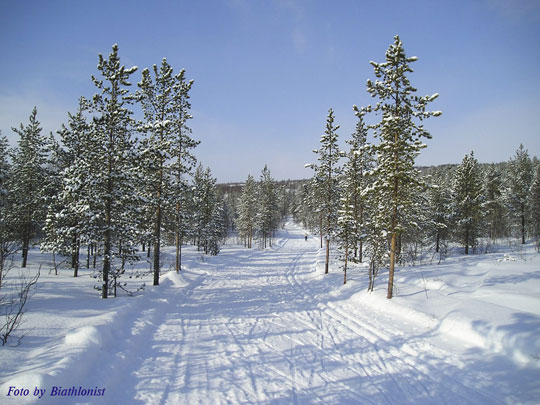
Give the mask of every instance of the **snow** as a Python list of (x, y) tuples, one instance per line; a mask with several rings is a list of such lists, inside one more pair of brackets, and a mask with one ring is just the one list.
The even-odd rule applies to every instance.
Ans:
[[(366, 266), (349, 267), (347, 285), (343, 285), (343, 274), (334, 258), (328, 276), (324, 275), (324, 249), (319, 249), (319, 239), (313, 235), (304, 241), (305, 231), (291, 222), (277, 234), (272, 250), (248, 249), (232, 244), (224, 246), (218, 257), (203, 257), (191, 247), (183, 247), (183, 272), (166, 271), (174, 265), (174, 249), (164, 248), (164, 272), (157, 287), (149, 287), (135, 296), (103, 300), (92, 287), (96, 282), (84, 268), (77, 279), (70, 277), (71, 270), (61, 270), (58, 276), (46, 271), (50, 257), (32, 250), (30, 272), (42, 265), (39, 289), (30, 301), (22, 333), (26, 334), (19, 347), (13, 343), (0, 349), (0, 403), (183, 404), (220, 403), (469, 403), (473, 404), (538, 403), (540, 390), (540, 256), (529, 246), (522, 249), (482, 255), (454, 256), (439, 264), (397, 268), (396, 276), (397, 295), (387, 301), (385, 276), (379, 276), (374, 293), (367, 293)], [(13, 396), (14, 389), (28, 389), (28, 396)], [(76, 395), (78, 389), (93, 390), (94, 395)], [(50, 396), (54, 386), (65, 396)], [(141, 280), (125, 279), (134, 286)], [(150, 286), (150, 276), (144, 280)]]

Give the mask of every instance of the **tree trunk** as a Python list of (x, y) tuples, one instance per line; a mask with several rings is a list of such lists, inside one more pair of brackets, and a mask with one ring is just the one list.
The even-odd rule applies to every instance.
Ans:
[(522, 240), (522, 244), (524, 244), (526, 243), (525, 230), (525, 218), (524, 209), (522, 209), (521, 220), (521, 230)]
[(465, 254), (469, 255), (469, 231), (468, 226), (465, 230)]
[(329, 250), (330, 242), (329, 238), (325, 238), (326, 249), (325, 260), (325, 274), (328, 274), (329, 270)]
[(160, 253), (161, 219), (161, 207), (159, 203), (156, 209), (156, 219), (154, 229), (154, 236), (155, 240), (154, 245), (154, 254), (153, 267), (154, 265), (153, 274), (153, 285), (159, 285), (160, 263)]
[(78, 273), (80, 262), (80, 242), (77, 238), (75, 249), (74, 256), (73, 270), (74, 268), (74, 277), (78, 277)]
[(343, 284), (346, 284), (347, 280), (347, 272), (348, 254), (348, 246), (345, 247), (345, 252), (344, 269), (344, 279)]
[(322, 213), (320, 216), (320, 247), (322, 250), (323, 246), (323, 232), (322, 223), (323, 225)]
[(390, 299), (393, 297), (393, 293), (394, 271), (395, 267), (396, 245), (396, 241), (397, 233), (394, 231), (392, 234), (390, 253), (390, 261), (389, 276), (388, 285), (387, 298)]

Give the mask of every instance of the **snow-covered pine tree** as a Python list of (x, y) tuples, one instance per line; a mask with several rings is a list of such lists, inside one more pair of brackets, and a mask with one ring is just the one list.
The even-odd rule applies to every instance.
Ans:
[(528, 207), (528, 199), (529, 191), (533, 178), (533, 166), (527, 150), (521, 144), (514, 157), (510, 159), (508, 171), (508, 181), (509, 187), (507, 193), (507, 199), (510, 211), (511, 211), (519, 223), (522, 245), (526, 242)]
[(438, 94), (420, 97), (415, 95), (416, 90), (411, 84), (407, 76), (412, 71), (410, 64), (418, 59), (414, 57), (406, 57), (402, 42), (398, 36), (394, 36), (394, 43), (386, 50), (385, 62), (379, 63), (371, 61), (377, 81), (367, 80), (367, 91), (379, 100), (374, 107), (368, 106), (365, 111), (381, 113), (381, 122), (370, 126), (374, 131), (374, 136), (381, 141), (376, 147), (377, 157), (376, 179), (374, 184), (375, 192), (382, 195), (382, 205), (376, 219), (382, 227), (387, 228), (390, 238), (390, 258), (389, 277), (387, 298), (392, 298), (395, 265), (398, 239), (406, 225), (405, 214), (411, 209), (412, 196), (421, 186), (419, 173), (414, 167), (414, 160), (426, 145), (421, 142), (422, 138), (432, 138), (420, 122), (427, 118), (441, 115), (440, 111), (431, 112), (426, 110), (428, 104), (437, 98)]
[(476, 245), (476, 240), (479, 233), (479, 228), (482, 215), (483, 194), (482, 193), (482, 172), (473, 152), (469, 155), (465, 155), (461, 163), (458, 167), (454, 174), (453, 181), (453, 218), (457, 228), (458, 237), (462, 242), (465, 248), (465, 254), (469, 254), (469, 247), (474, 248)]
[(191, 200), (187, 176), (192, 174), (197, 161), (192, 151), (200, 142), (195, 140), (190, 136), (192, 132), (186, 123), (193, 117), (190, 113), (191, 106), (189, 92), (194, 82), (193, 80), (186, 81), (185, 72), (183, 68), (175, 77), (175, 83), (173, 88), (175, 111), (175, 116), (173, 121), (176, 135), (173, 144), (173, 152), (172, 179), (173, 198), (175, 206), (174, 213), (174, 220), (170, 222), (172, 231), (175, 235), (176, 256), (175, 263), (175, 268), (178, 273), (181, 269), (181, 251), (184, 235), (187, 233), (189, 224), (192, 220), (188, 205), (192, 202)]
[(90, 127), (85, 117), (89, 107), (88, 101), (81, 96), (76, 114), (68, 113), (68, 126), (63, 125), (58, 132), (62, 145), (51, 139), (52, 151), (50, 158), (52, 169), (51, 178), (55, 185), (56, 193), (49, 199), (47, 215), (44, 228), (45, 235), (41, 245), (42, 250), (72, 256), (71, 264), (74, 271), (74, 277), (78, 276), (80, 248), (82, 243), (89, 243), (92, 239), (91, 232), (93, 199), (92, 192), (88, 179), (92, 177), (93, 170), (98, 168), (84, 159), (86, 149), (90, 147), (91, 132)]
[[(119, 62), (118, 45), (114, 44), (107, 60), (99, 53), (98, 69), (102, 77), (99, 79), (92, 75), (93, 82), (99, 91), (93, 96), (91, 109), (93, 118), (92, 127), (93, 136), (91, 149), (85, 151), (85, 160), (92, 160), (100, 169), (84, 181), (92, 182), (93, 198), (97, 201), (95, 213), (98, 219), (95, 231), (103, 241), (102, 298), (107, 298), (111, 287), (116, 289), (116, 279), (124, 271), (121, 267), (112, 273), (113, 260), (116, 256), (123, 260), (139, 258), (134, 253), (137, 240), (137, 221), (140, 216), (139, 210), (140, 200), (137, 192), (138, 174), (136, 146), (132, 134), (134, 127), (130, 105), (134, 102), (128, 91), (130, 85), (129, 78), (137, 69), (137, 67), (126, 68)], [(109, 282), (109, 275), (115, 280), (112, 286)]]
[(0, 133), (0, 290), (2, 286), (2, 279), (4, 278), (6, 270), (5, 263), (7, 258), (14, 254), (20, 248), (20, 243), (16, 240), (15, 229), (12, 222), (14, 218), (11, 214), (11, 203), (9, 197), (9, 192), (8, 188), (9, 184), (10, 165), (8, 160), (9, 150), (8, 142), (7, 138)]
[(344, 285), (347, 281), (347, 269), (348, 263), (356, 246), (356, 242), (357, 238), (356, 231), (358, 223), (355, 215), (354, 196), (349, 179), (345, 176), (343, 176), (342, 185), (342, 192), (340, 200), (340, 206), (338, 213), (336, 232), (338, 247), (342, 254), (344, 278)]
[(325, 274), (327, 274), (329, 269), (329, 259), (330, 243), (336, 230), (338, 215), (337, 216), (340, 199), (339, 184), (338, 180), (340, 173), (339, 161), (341, 157), (341, 153), (338, 144), (338, 137), (337, 130), (341, 127), (334, 124), (335, 119), (333, 110), (330, 107), (326, 122), (326, 129), (320, 140), (320, 148), (314, 151), (318, 156), (318, 164), (305, 165), (313, 168), (315, 172), (312, 186), (312, 190), (315, 194), (315, 200), (318, 206), (318, 210), (320, 214), (320, 231), (325, 240)]
[(46, 171), (45, 166), (47, 162), (48, 141), (41, 133), (40, 123), (37, 119), (37, 110), (35, 106), (29, 118), (29, 123), (25, 126), (21, 123), (19, 128), (12, 128), (19, 136), (18, 146), (11, 155), (12, 163), (8, 186), (11, 202), (11, 213), (14, 227), (17, 231), (18, 238), (21, 242), (22, 248), (22, 268), (26, 267), (30, 243), (42, 227), (45, 215), (45, 208), (43, 203), (46, 181)]
[(529, 197), (529, 219), (531, 227), (532, 234), (535, 239), (536, 243), (536, 248), (540, 253), (540, 164), (537, 164), (535, 170), (533, 181), (530, 188)]
[(262, 248), (266, 248), (268, 246), (272, 247), (272, 238), (273, 234), (278, 227), (280, 218), (276, 187), (274, 179), (271, 176), (270, 170), (265, 165), (261, 173), (260, 180), (258, 184), (257, 197), (257, 210), (255, 220), (255, 228)]
[(488, 235), (491, 240), (504, 236), (506, 228), (506, 220), (507, 214), (503, 199), (503, 184), (501, 174), (495, 164), (491, 164), (487, 170), (484, 181), (484, 189), (483, 193), (485, 197), (484, 206), (484, 216), (486, 224), (488, 228)]
[[(143, 175), (143, 191), (145, 198), (145, 207), (150, 216), (149, 241), (153, 243), (153, 285), (159, 285), (160, 259), (160, 249), (164, 224), (164, 211), (175, 209), (178, 191), (171, 181), (174, 175), (178, 176), (178, 160), (183, 158), (181, 150), (185, 148), (185, 123), (187, 115), (185, 100), (191, 84), (186, 86), (183, 79), (184, 71), (175, 76), (172, 68), (164, 57), (160, 67), (153, 65), (153, 79), (149, 69), (143, 69), (142, 74), (142, 79), (138, 84), (139, 90), (135, 96), (142, 106), (145, 122), (139, 127), (146, 136), (141, 143), (141, 158), (140, 162)], [(181, 167), (182, 174), (187, 172), (186, 168)], [(186, 191), (184, 186), (181, 190)]]
[(244, 245), (248, 248), (252, 248), (253, 236), (254, 236), (257, 207), (257, 184), (252, 176), (249, 175), (242, 189), (242, 193), (238, 203), (238, 214), (237, 225), (239, 236), (244, 242)]
[(350, 149), (346, 155), (347, 159), (343, 166), (340, 184), (341, 195), (338, 222), (338, 245), (344, 256), (344, 285), (347, 280), (347, 265), (350, 258), (357, 258), (360, 263), (363, 259), (363, 240), (365, 236), (366, 198), (362, 192), (368, 186), (367, 173), (371, 168), (373, 160), (369, 153), (369, 146), (367, 142), (367, 130), (363, 119), (364, 113), (357, 109), (358, 122), (351, 139), (344, 141), (350, 145)]
[(366, 198), (362, 191), (366, 189), (369, 185), (370, 180), (368, 175), (374, 164), (373, 148), (367, 142), (368, 131), (364, 119), (365, 111), (354, 106), (354, 109), (358, 120), (355, 131), (351, 139), (344, 141), (351, 146), (347, 156), (347, 160), (343, 168), (343, 175), (346, 183), (341, 187), (343, 193), (347, 192), (351, 194), (350, 198), (353, 206), (353, 215), (355, 219), (354, 228), (352, 233), (354, 241), (354, 258), (361, 262), (363, 261), (363, 241), (365, 233), (364, 225), (366, 217)]
[(216, 185), (216, 179), (212, 177), (210, 168), (203, 169), (202, 165), (199, 164), (193, 177), (193, 200), (195, 212), (194, 213), (194, 233), (198, 250), (202, 250), (205, 254), (216, 255), (219, 253), (219, 249), (220, 243), (224, 237), (223, 204), (219, 197)]
[(435, 253), (439, 253), (439, 261), (447, 254), (447, 246), (450, 222), (452, 213), (451, 208), (452, 203), (451, 196), (451, 188), (446, 171), (442, 171), (434, 174), (431, 178), (427, 199), (428, 200), (427, 213), (428, 220), (427, 229), (428, 238), (433, 241)]

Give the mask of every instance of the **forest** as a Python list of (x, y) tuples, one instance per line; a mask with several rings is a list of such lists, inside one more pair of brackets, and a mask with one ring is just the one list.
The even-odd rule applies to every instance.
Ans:
[(392, 298), (394, 266), (444, 260), (454, 249), (461, 248), (465, 254), (489, 252), (497, 244), (533, 239), (540, 250), (540, 163), (522, 144), (506, 163), (479, 164), (472, 151), (459, 164), (417, 168), (413, 162), (432, 135), (423, 128), (423, 120), (443, 113), (426, 109), (439, 95), (419, 97), (407, 77), (417, 57), (407, 57), (400, 39), (396, 36), (382, 63), (371, 62), (376, 79), (367, 81), (367, 91), (377, 102), (372, 106), (352, 107), (357, 119), (356, 131), (345, 140), (348, 147), (341, 149), (333, 109), (329, 110), (319, 149), (314, 150), (314, 162), (305, 165), (314, 172), (311, 179), (276, 181), (266, 165), (257, 179), (250, 174), (243, 184), (217, 184), (210, 169), (198, 164), (194, 151), (198, 144), (189, 127), (191, 105), (189, 92), (193, 84), (183, 69), (176, 73), (164, 58), (160, 64), (143, 69), (135, 88), (131, 83), (138, 68), (122, 66), (117, 44), (107, 58), (99, 55), (96, 76), (91, 77), (97, 93), (79, 99), (77, 111), (69, 113), (67, 122), (56, 134), (42, 135), (36, 107), (27, 121), (12, 129), (19, 137), (18, 145), (10, 149), (6, 136), (0, 138), (0, 285), (20, 253), (21, 268), (26, 268), (29, 250), (34, 246), (54, 255), (55, 260), (72, 269), (75, 278), (81, 266), (95, 269), (102, 299), (119, 294), (126, 265), (145, 256), (152, 259), (150, 269), (154, 285), (159, 284), (161, 246), (176, 246), (175, 272), (182, 270), (182, 245), (193, 244), (205, 255), (217, 255), (223, 243), (233, 239), (247, 248), (271, 248), (274, 233), (289, 215), (317, 238), (326, 255), (325, 272), (329, 272), (330, 251), (339, 256), (346, 284), (349, 263), (369, 263), (370, 291), (381, 268), (389, 270), (388, 298)]

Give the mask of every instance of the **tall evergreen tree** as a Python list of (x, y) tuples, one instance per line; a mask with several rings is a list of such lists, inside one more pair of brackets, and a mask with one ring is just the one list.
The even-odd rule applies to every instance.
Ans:
[(251, 248), (255, 229), (255, 224), (257, 208), (257, 184), (254, 179), (253, 176), (249, 175), (242, 189), (242, 193), (238, 205), (238, 209), (239, 213), (238, 218), (238, 229), (239, 235), (244, 241), (244, 243), (247, 248)]
[(92, 178), (93, 163), (85, 160), (85, 154), (90, 145), (91, 132), (90, 127), (85, 117), (89, 107), (88, 101), (80, 97), (77, 114), (68, 113), (69, 120), (67, 126), (63, 125), (58, 134), (61, 141), (61, 145), (52, 140), (52, 150), (50, 158), (52, 170), (51, 179), (54, 183), (55, 194), (49, 199), (47, 216), (44, 228), (45, 236), (40, 249), (66, 255), (72, 255), (71, 265), (74, 270), (74, 276), (77, 277), (79, 268), (79, 258), (81, 243), (90, 243), (92, 222), (87, 214), (91, 212), (94, 205), (91, 187), (88, 180)]
[(526, 239), (528, 208), (528, 199), (529, 191), (533, 178), (533, 166), (527, 150), (521, 144), (514, 157), (510, 162), (508, 174), (509, 180), (508, 201), (510, 209), (519, 222), (522, 244), (525, 244)]
[(503, 185), (501, 175), (496, 166), (493, 163), (488, 169), (485, 176), (483, 193), (485, 197), (484, 206), (484, 213), (486, 224), (488, 227), (488, 235), (491, 240), (504, 236), (506, 225), (506, 214), (503, 199)]
[(4, 136), (0, 136), (0, 290), (2, 287), (2, 281), (6, 273), (5, 263), (6, 259), (16, 252), (19, 248), (20, 244), (17, 240), (13, 224), (14, 218), (11, 212), (11, 202), (9, 196), (9, 182), (10, 166), (8, 158), (9, 154), (8, 139)]
[[(109, 279), (114, 258), (137, 258), (133, 253), (137, 239), (137, 223), (139, 200), (137, 193), (138, 173), (135, 141), (132, 136), (134, 125), (130, 105), (134, 102), (128, 90), (130, 85), (129, 78), (137, 69), (137, 67), (126, 68), (119, 62), (118, 45), (114, 44), (107, 60), (99, 53), (98, 69), (101, 75), (101, 80), (92, 75), (93, 82), (99, 91), (93, 96), (92, 107), (93, 120), (92, 125), (93, 138), (91, 148), (85, 152), (87, 159), (93, 161), (100, 169), (88, 181), (92, 182), (93, 194), (96, 201), (96, 214), (99, 219), (96, 224), (96, 233), (100, 235), (103, 242), (102, 298), (107, 298), (110, 286)], [(115, 280), (120, 270), (112, 274)]]
[[(185, 139), (182, 139), (182, 132), (185, 132), (186, 109), (185, 100), (191, 84), (187, 88), (183, 81), (184, 71), (177, 75), (173, 75), (173, 69), (164, 58), (160, 67), (153, 65), (153, 79), (149, 69), (143, 69), (142, 74), (142, 80), (138, 83), (139, 89), (136, 96), (143, 109), (145, 121), (141, 128), (148, 136), (141, 143), (141, 163), (144, 174), (144, 186), (145, 204), (151, 218), (150, 240), (153, 244), (154, 255), (153, 259), (154, 285), (159, 285), (160, 259), (160, 248), (162, 240), (162, 231), (164, 227), (164, 210), (173, 209), (177, 200), (171, 180), (174, 176), (173, 169), (178, 169), (178, 162), (175, 166), (174, 159), (179, 160), (179, 150), (185, 147)], [(182, 167), (183, 172), (187, 171)]]
[(369, 171), (373, 168), (374, 158), (372, 155), (373, 148), (367, 142), (368, 131), (363, 119), (364, 113), (359, 111), (357, 113), (358, 120), (355, 131), (351, 139), (344, 141), (351, 146), (347, 156), (347, 160), (343, 168), (343, 177), (344, 181), (341, 189), (343, 194), (349, 194), (348, 198), (352, 205), (352, 214), (354, 221), (352, 230), (354, 258), (357, 258), (359, 262), (363, 262), (363, 242), (365, 233), (366, 207), (366, 199), (365, 195), (362, 191), (368, 188), (369, 184)]
[(451, 210), (452, 203), (451, 196), (451, 186), (448, 181), (446, 172), (436, 174), (432, 177), (430, 186), (428, 190), (428, 205), (427, 209), (428, 221), (428, 227), (427, 232), (434, 244), (435, 252), (438, 253), (440, 258), (445, 257), (449, 233), (450, 223), (452, 213)]
[(225, 227), (223, 219), (223, 205), (218, 193), (216, 186), (216, 179), (212, 177), (210, 168), (203, 169), (202, 165), (199, 165), (196, 170), (193, 179), (194, 222), (194, 234), (196, 238), (198, 249), (206, 254), (215, 255), (219, 253), (220, 242), (225, 237)]
[(535, 239), (537, 251), (540, 251), (540, 164), (536, 164), (535, 172), (529, 195), (530, 219), (532, 233)]
[(261, 174), (260, 180), (258, 184), (257, 201), (257, 208), (255, 220), (255, 227), (261, 243), (261, 247), (266, 248), (267, 245), (272, 246), (272, 238), (273, 234), (278, 227), (280, 218), (275, 181), (271, 176), (270, 171), (265, 164)]
[(385, 63), (370, 62), (373, 67), (377, 80), (367, 82), (367, 91), (379, 100), (375, 106), (366, 108), (367, 112), (373, 111), (381, 114), (381, 121), (371, 126), (374, 130), (374, 134), (381, 142), (376, 146), (377, 158), (376, 179), (374, 185), (376, 192), (383, 196), (382, 203), (377, 219), (388, 231), (390, 238), (390, 258), (389, 277), (387, 298), (392, 298), (393, 292), (394, 271), (397, 251), (397, 242), (407, 223), (406, 214), (410, 211), (414, 192), (421, 187), (419, 173), (414, 167), (414, 159), (426, 145), (421, 142), (422, 138), (432, 138), (420, 122), (427, 118), (440, 115), (440, 111), (430, 112), (426, 110), (428, 103), (436, 99), (438, 94), (420, 97), (415, 95), (416, 90), (411, 84), (407, 76), (412, 71), (410, 64), (418, 59), (414, 57), (406, 57), (402, 42), (398, 36), (394, 36), (394, 42), (386, 52)]
[(18, 146), (12, 154), (12, 163), (9, 182), (10, 198), (12, 198), (11, 209), (14, 229), (16, 229), (22, 245), (22, 267), (26, 267), (30, 243), (40, 230), (42, 226), (45, 214), (44, 205), (45, 186), (47, 177), (45, 166), (47, 161), (48, 143), (46, 138), (41, 135), (40, 123), (37, 119), (37, 110), (35, 106), (29, 118), (29, 123), (25, 126), (21, 123), (19, 128), (12, 128), (19, 136)]
[(192, 130), (187, 124), (192, 117), (190, 113), (191, 106), (189, 92), (194, 83), (193, 80), (186, 81), (185, 70), (182, 69), (175, 77), (174, 92), (175, 115), (174, 120), (175, 136), (173, 144), (173, 155), (172, 176), (173, 198), (175, 206), (174, 219), (171, 223), (175, 238), (176, 253), (175, 268), (178, 273), (181, 269), (181, 249), (184, 237), (190, 222), (189, 205), (191, 202), (189, 194), (189, 187), (187, 175), (191, 175), (197, 161), (192, 151), (200, 142), (191, 137)]
[(483, 194), (482, 193), (482, 172), (472, 151), (469, 155), (465, 155), (460, 165), (455, 172), (453, 182), (453, 194), (454, 218), (460, 238), (465, 248), (465, 254), (469, 254), (469, 247), (475, 247), (482, 215)]
[(334, 124), (335, 119), (333, 110), (329, 108), (326, 124), (326, 129), (320, 140), (320, 148), (314, 151), (318, 156), (318, 164), (309, 165), (315, 170), (313, 189), (311, 190), (316, 190), (316, 202), (320, 216), (320, 231), (325, 240), (325, 274), (327, 274), (329, 269), (329, 259), (330, 243), (336, 230), (338, 215), (339, 200), (340, 196), (338, 178), (340, 171), (339, 162), (341, 155), (338, 144), (338, 137), (337, 130), (341, 127)]

